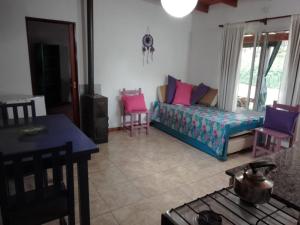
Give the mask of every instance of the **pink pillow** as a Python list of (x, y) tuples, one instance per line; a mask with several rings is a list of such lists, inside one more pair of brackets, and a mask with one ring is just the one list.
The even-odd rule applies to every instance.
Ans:
[(131, 96), (127, 95), (122, 97), (122, 99), (125, 109), (126, 112), (143, 111), (147, 111), (146, 105), (145, 104), (144, 95), (142, 94), (140, 95), (135, 95)]
[(190, 105), (190, 101), (193, 87), (193, 85), (185, 83), (178, 81), (176, 83), (176, 91), (174, 99), (172, 104), (179, 104), (188, 106)]

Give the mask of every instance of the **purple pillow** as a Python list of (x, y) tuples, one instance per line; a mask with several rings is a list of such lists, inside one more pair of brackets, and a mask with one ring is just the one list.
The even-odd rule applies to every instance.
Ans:
[(167, 93), (167, 102), (168, 104), (172, 104), (175, 94), (176, 90), (176, 81), (178, 80), (173, 77), (169, 75), (168, 74), (168, 78)]
[(291, 135), (293, 134), (295, 124), (298, 114), (298, 112), (290, 112), (276, 109), (269, 106), (266, 107), (266, 112), (264, 124), (264, 127), (288, 134)]
[(209, 91), (209, 87), (202, 83), (198, 85), (192, 93), (191, 100), (191, 105), (196, 104), (200, 98), (201, 98)]

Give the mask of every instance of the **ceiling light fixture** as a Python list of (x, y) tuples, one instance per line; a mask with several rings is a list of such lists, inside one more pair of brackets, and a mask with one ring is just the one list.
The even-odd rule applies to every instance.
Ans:
[(162, 6), (167, 13), (174, 17), (181, 18), (191, 13), (195, 8), (197, 4), (198, 0), (161, 0), (161, 2)]

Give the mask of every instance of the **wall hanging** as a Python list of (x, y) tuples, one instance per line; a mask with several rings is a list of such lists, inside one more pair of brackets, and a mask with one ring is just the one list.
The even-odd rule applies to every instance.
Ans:
[(151, 34), (150, 35), (150, 31), (149, 27), (148, 27), (145, 35), (143, 36), (142, 41), (143, 62), (143, 66), (145, 62), (145, 56), (146, 58), (147, 65), (149, 62), (149, 55), (151, 59), (152, 62), (153, 60), (153, 55), (155, 50), (154, 45), (154, 40)]

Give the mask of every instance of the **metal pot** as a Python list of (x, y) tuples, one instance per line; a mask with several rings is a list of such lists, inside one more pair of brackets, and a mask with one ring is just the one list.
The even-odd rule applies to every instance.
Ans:
[[(276, 166), (274, 163), (266, 161), (258, 161), (260, 162), (249, 163), (249, 166), (242, 171), (238, 172), (235, 176), (234, 181), (234, 189), (237, 195), (243, 200), (249, 203), (256, 204), (262, 204), (267, 202), (270, 200), (273, 188), (273, 181), (272, 181), (266, 177), (268, 173), (272, 170), (276, 168)], [(258, 168), (265, 168), (265, 170), (258, 170)]]

